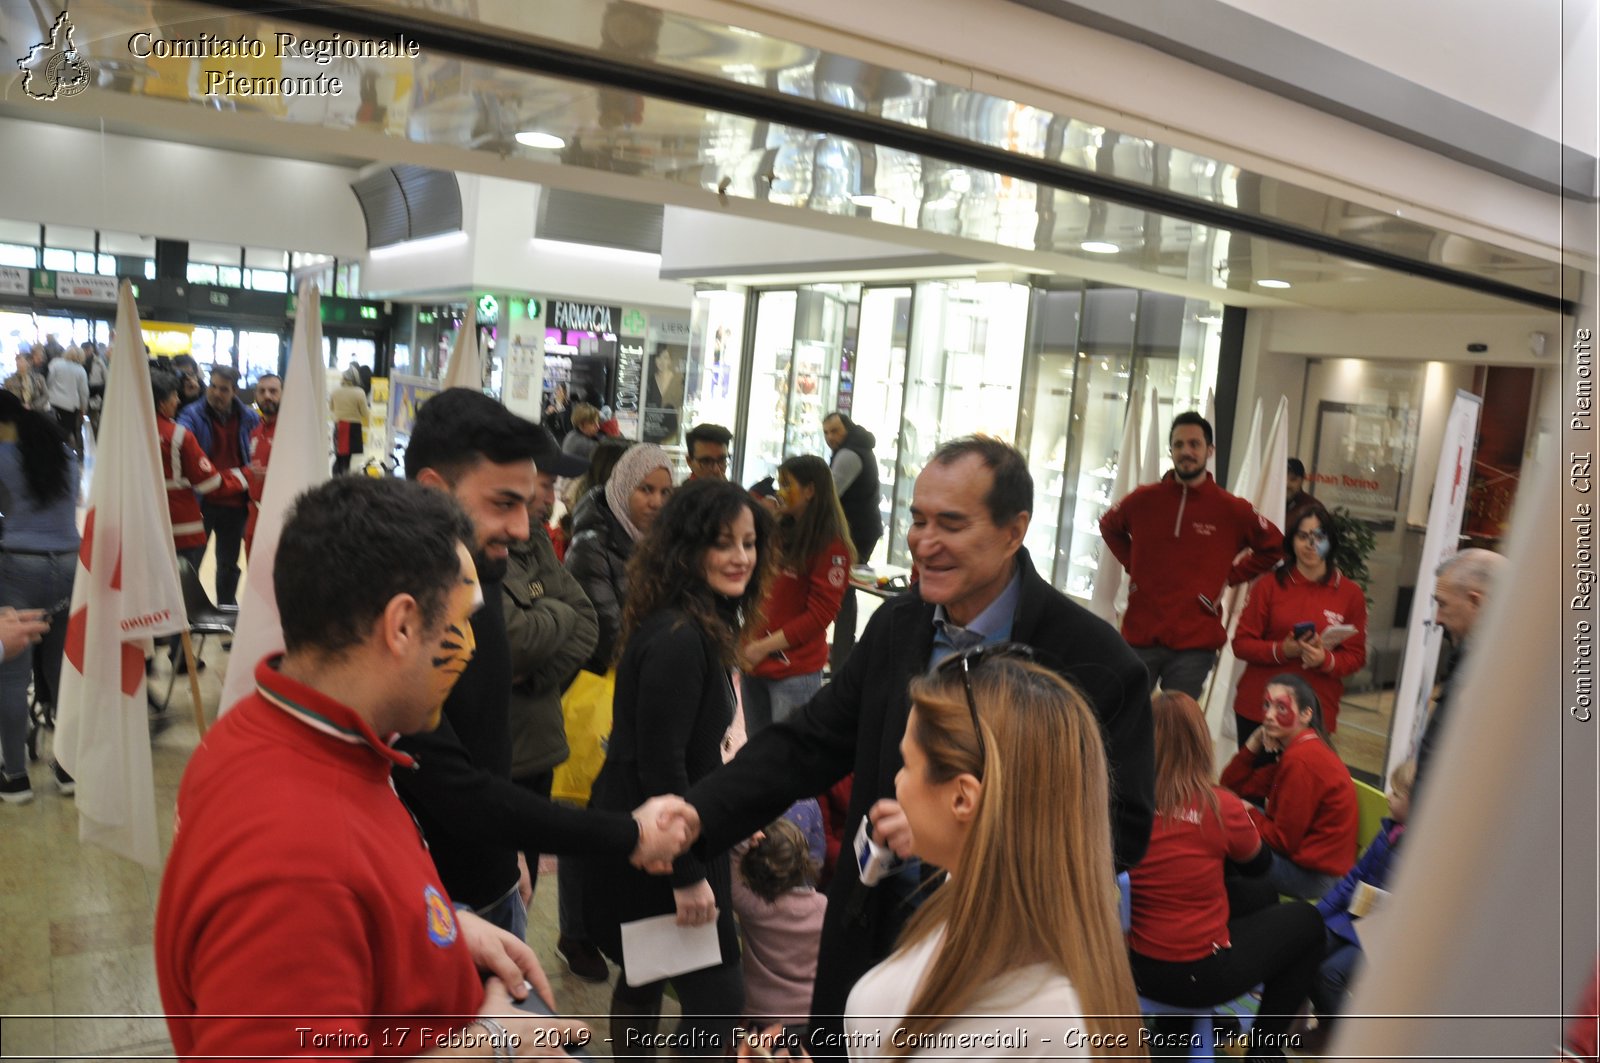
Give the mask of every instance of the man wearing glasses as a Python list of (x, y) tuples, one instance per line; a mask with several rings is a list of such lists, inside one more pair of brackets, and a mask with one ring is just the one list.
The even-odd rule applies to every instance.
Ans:
[(721, 425), (703, 423), (693, 427), (686, 436), (685, 440), (690, 468), (690, 481), (703, 480), (724, 481), (728, 480), (729, 451), (732, 435), (730, 431)]
[[(916, 480), (909, 544), (921, 581), (877, 610), (843, 669), (797, 714), (758, 733), (734, 759), (685, 794), (699, 822), (689, 824), (707, 853), (722, 850), (774, 819), (796, 799), (822, 793), (853, 770), (855, 779), (844, 837), (851, 838), (871, 809), (874, 839), (904, 857), (910, 852), (910, 828), (892, 796), (909, 709), (908, 682), (943, 662), (972, 667), (980, 648), (1010, 641), (1033, 648), (1042, 662), (1079, 686), (1101, 722), (1113, 779), (1111, 801), (1118, 866), (1135, 865), (1145, 852), (1152, 823), (1154, 774), (1148, 679), (1144, 667), (1114, 629), (1065, 597), (1038, 575), (1022, 545), (1033, 505), (1033, 482), (1021, 454), (1000, 440), (972, 435), (943, 444)], [(841, 1013), (856, 979), (889, 953), (912, 907), (905, 902), (932, 873), (912, 864), (872, 888), (848, 870), (835, 875), (830, 890), (812, 1006), (812, 1050), (816, 1056), (843, 1056)], [(1039, 815), (1052, 816), (1048, 795), (1040, 794)]]

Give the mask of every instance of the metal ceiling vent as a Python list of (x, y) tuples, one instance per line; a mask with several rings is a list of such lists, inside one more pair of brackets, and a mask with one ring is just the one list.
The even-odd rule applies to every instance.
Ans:
[(459, 187), (455, 174), (412, 165), (400, 165), (376, 170), (358, 178), (351, 186), (364, 214), (369, 249), (397, 244), (409, 240), (462, 230), (462, 207)]
[(639, 203), (579, 192), (545, 187), (541, 195), (536, 231), (540, 238), (659, 254), (661, 247), (663, 208), (660, 204)]

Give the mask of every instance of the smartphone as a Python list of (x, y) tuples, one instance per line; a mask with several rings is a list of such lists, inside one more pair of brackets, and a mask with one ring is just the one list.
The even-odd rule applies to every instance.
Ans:
[(879, 845), (871, 837), (871, 824), (869, 818), (863, 818), (855, 839), (855, 849), (859, 875), (864, 886), (873, 886), (898, 869), (903, 862), (886, 846)]
[(1301, 641), (1312, 637), (1315, 633), (1315, 624), (1311, 621), (1303, 621), (1295, 624), (1292, 629), (1293, 638), (1297, 641)]

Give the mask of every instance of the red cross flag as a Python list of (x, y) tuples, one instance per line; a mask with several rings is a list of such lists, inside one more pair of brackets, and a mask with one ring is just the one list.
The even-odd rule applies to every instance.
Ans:
[(153, 399), (140, 323), (128, 280), (120, 285), (116, 327), (98, 451), (71, 606), (59, 697), (55, 756), (77, 781), (76, 804), (80, 819), (80, 838), (156, 869), (161, 862), (155, 810), (144, 664), (152, 638), (180, 633), (187, 624), (166, 500)]

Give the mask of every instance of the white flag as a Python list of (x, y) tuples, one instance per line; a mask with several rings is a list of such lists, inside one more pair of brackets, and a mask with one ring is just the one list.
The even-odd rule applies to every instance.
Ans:
[(75, 779), (80, 838), (156, 869), (160, 864), (145, 686), (145, 656), (152, 637), (176, 634), (188, 627), (159, 456), (157, 426), (141, 328), (128, 280), (120, 285), (115, 339), (102, 417), (98, 467), (91, 483), (88, 512), (72, 599), (59, 698), (55, 756)]
[(281, 621), (273, 589), (275, 555), (287, 510), (299, 495), (328, 479), (325, 378), (321, 360), (320, 296), (317, 287), (307, 284), (300, 291), (295, 331), (271, 455), (255, 531), (247, 575), (218, 714), (226, 711), (254, 689), (255, 667), (262, 658), (284, 650)]
[(466, 387), (480, 392), (483, 387), (483, 367), (478, 348), (475, 322), (472, 317), (473, 311), (469, 306), (466, 320), (464, 320), (442, 382), (443, 388)]

